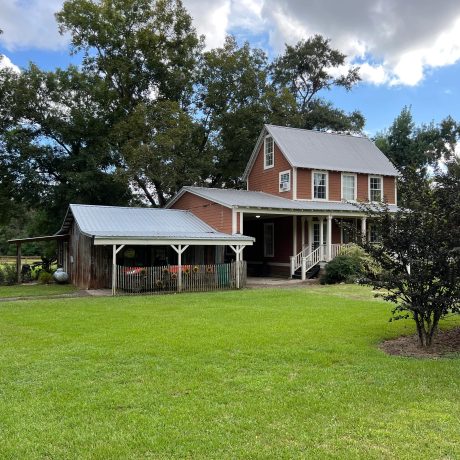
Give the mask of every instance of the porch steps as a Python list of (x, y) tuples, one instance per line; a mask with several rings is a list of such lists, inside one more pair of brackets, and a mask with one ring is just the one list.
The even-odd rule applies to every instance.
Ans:
[[(306, 279), (309, 279), (316, 278), (320, 275), (321, 268), (319, 263), (309, 269), (306, 273)], [(298, 268), (294, 273), (292, 276), (292, 279), (301, 279), (301, 268)]]

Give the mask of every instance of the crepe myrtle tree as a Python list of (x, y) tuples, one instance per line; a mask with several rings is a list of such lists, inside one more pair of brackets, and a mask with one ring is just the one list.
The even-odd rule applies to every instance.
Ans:
[(378, 236), (378, 242), (371, 242), (363, 238), (358, 238), (358, 242), (382, 267), (383, 273), (369, 282), (376, 288), (381, 291), (384, 299), (394, 304), (392, 320), (412, 318), (415, 322), (420, 345), (429, 348), (438, 329), (439, 321), (447, 315), (460, 312), (460, 205), (458, 201), (460, 194), (460, 165), (453, 161), (444, 173), (439, 171), (432, 177), (413, 171), (404, 171), (399, 190), (403, 204), (396, 213), (390, 211), (389, 206), (385, 204), (378, 205), (364, 204), (359, 205), (366, 213)]

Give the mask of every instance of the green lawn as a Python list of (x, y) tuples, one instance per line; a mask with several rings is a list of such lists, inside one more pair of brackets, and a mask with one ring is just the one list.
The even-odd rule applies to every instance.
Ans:
[[(419, 360), (387, 356), (376, 347), (382, 339), (413, 332), (411, 322), (388, 323), (389, 306), (373, 298), (367, 288), (336, 286), (301, 289), (258, 290), (150, 297), (53, 299), (0, 303), (0, 458), (94, 459), (181, 458), (223, 459), (227, 458), (460, 459), (459, 426), (460, 402), (460, 359)], [(451, 318), (443, 327), (459, 324)]]
[(76, 291), (76, 288), (72, 285), (69, 284), (65, 285), (52, 284), (48, 285), (34, 284), (21, 284), (23, 285), (4, 286), (0, 286), (0, 298), (19, 297), (42, 296), (47, 296), (63, 294), (67, 294)]

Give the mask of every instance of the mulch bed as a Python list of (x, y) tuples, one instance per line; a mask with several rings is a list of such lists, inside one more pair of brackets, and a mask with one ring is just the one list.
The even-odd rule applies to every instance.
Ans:
[(460, 327), (444, 331), (439, 331), (430, 349), (425, 349), (419, 346), (418, 336), (404, 336), (383, 342), (380, 346), (381, 349), (388, 354), (395, 355), (418, 358), (438, 358), (457, 353), (460, 353)]

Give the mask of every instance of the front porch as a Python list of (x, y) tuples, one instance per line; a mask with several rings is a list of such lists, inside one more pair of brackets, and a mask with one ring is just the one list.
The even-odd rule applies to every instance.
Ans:
[(259, 211), (240, 213), (241, 230), (247, 235), (255, 238), (254, 245), (245, 249), (244, 258), (248, 266), (248, 276), (266, 277), (271, 276), (289, 278), (297, 276), (304, 280), (309, 278), (308, 272), (311, 268), (325, 264), (344, 251), (349, 243), (359, 234), (366, 235), (368, 231), (365, 215), (347, 215), (321, 214), (313, 215), (264, 213)]

